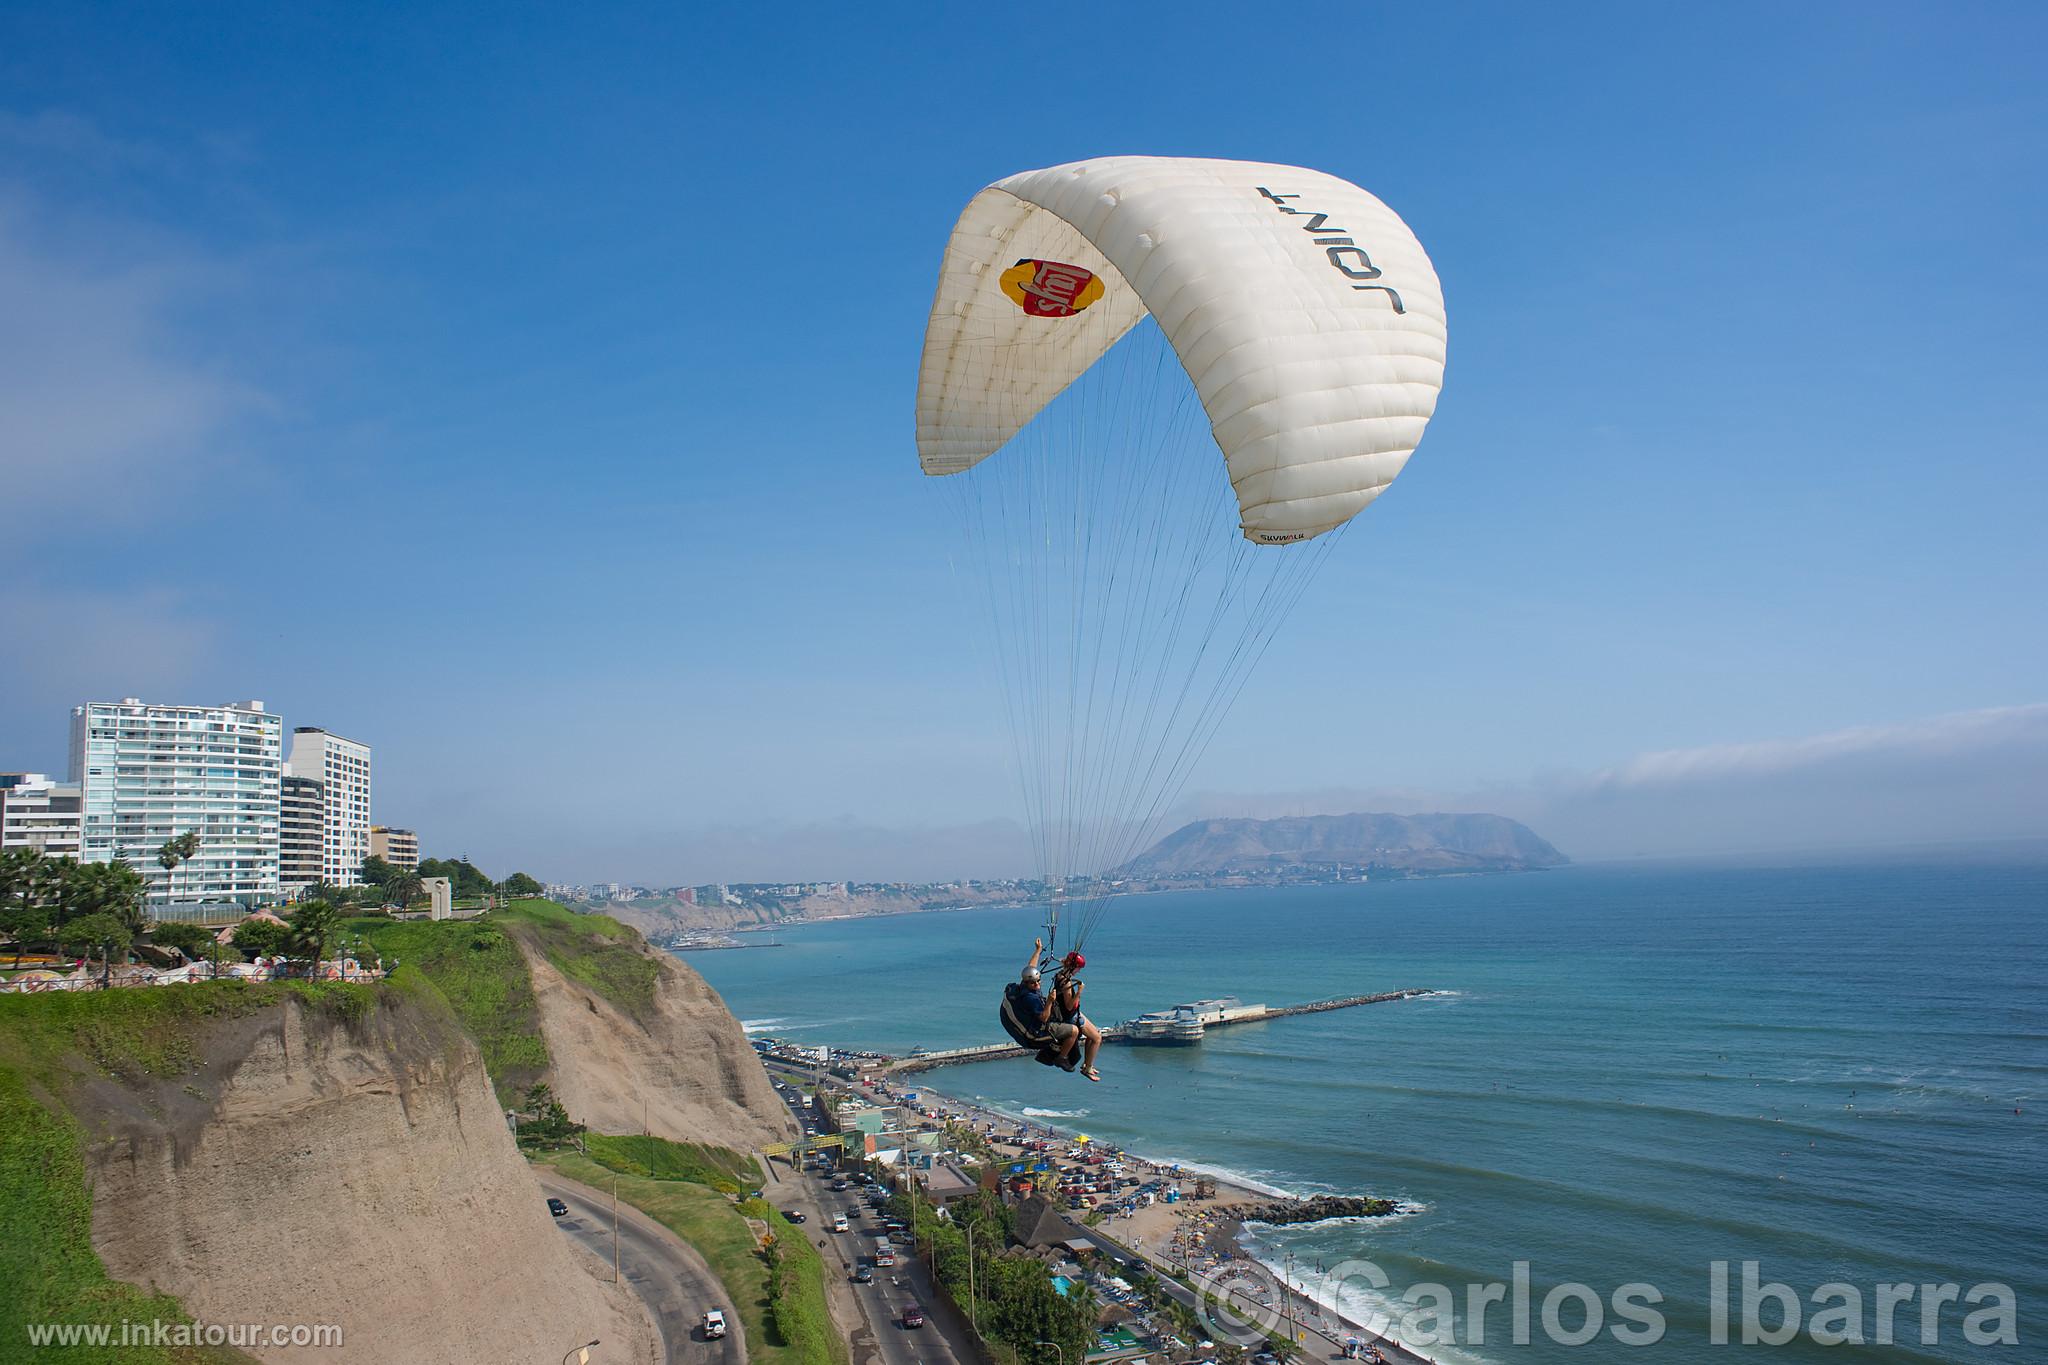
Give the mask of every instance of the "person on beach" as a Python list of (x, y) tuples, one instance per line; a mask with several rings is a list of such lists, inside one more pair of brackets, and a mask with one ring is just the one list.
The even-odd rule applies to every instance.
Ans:
[(1059, 971), (1055, 973), (1053, 996), (1058, 1015), (1079, 1028), (1086, 1044), (1081, 1073), (1093, 1082), (1100, 1079), (1094, 1065), (1101, 1043), (1100, 1029), (1081, 1013), (1081, 994), (1085, 984), (1078, 980), (1077, 974), (1086, 964), (1086, 958), (1077, 951), (1070, 951), (1062, 961)]
[(1080, 1038), (1079, 1027), (1056, 1016), (1054, 998), (1043, 990), (1039, 963), (1043, 950), (1042, 940), (1034, 940), (1033, 951), (1017, 981), (1006, 987), (999, 1015), (1003, 1028), (1019, 1045), (1038, 1052), (1040, 1060), (1070, 1070), (1073, 1066), (1073, 1055)]

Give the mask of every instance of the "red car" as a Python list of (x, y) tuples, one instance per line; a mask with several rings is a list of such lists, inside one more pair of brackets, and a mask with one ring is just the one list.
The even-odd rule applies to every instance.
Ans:
[(923, 1327), (925, 1323), (925, 1314), (920, 1306), (914, 1304), (906, 1306), (901, 1317), (901, 1324), (906, 1329), (918, 1329)]

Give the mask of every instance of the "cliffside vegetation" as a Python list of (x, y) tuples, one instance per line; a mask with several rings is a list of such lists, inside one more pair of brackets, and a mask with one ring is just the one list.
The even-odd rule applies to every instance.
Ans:
[(636, 931), (603, 916), (575, 914), (548, 900), (518, 900), (482, 919), (462, 921), (401, 921), (372, 916), (349, 920), (346, 930), (368, 940), (382, 961), (416, 969), (445, 1000), (478, 1045), (500, 1101), (511, 1109), (548, 1067), (550, 1059), (526, 965), (514, 940), (521, 937), (541, 951), (558, 970), (639, 1020), (651, 1009), (658, 968), (639, 948)]

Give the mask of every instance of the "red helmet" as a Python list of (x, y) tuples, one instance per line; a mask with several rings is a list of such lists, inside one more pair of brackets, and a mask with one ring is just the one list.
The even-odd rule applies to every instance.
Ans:
[(1085, 957), (1077, 951), (1070, 951), (1063, 960), (1063, 965), (1071, 970), (1077, 970), (1085, 967), (1086, 963)]

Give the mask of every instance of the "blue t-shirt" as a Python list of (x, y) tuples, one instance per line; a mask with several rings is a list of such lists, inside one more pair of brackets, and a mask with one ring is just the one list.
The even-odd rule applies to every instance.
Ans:
[(1042, 990), (1020, 985), (1017, 995), (1017, 1006), (1027, 1026), (1038, 1026), (1045, 1017), (1047, 1000)]

